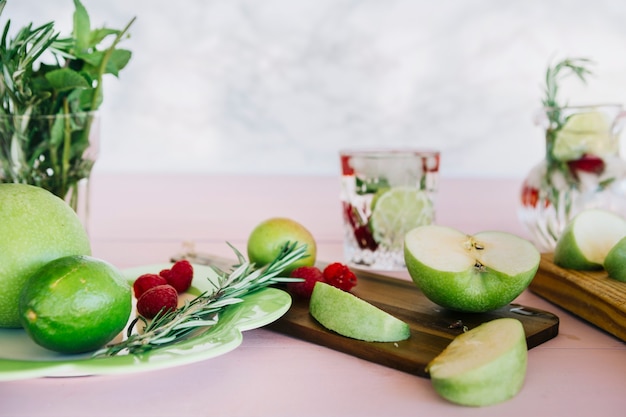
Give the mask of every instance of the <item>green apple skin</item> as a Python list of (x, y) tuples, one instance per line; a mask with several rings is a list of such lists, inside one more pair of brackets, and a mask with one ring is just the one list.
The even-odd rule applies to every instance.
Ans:
[(346, 337), (371, 342), (395, 342), (408, 339), (410, 335), (410, 329), (408, 324), (362, 299), (350, 293), (322, 282), (317, 282), (314, 287), (309, 304), (310, 315), (326, 328)]
[(311, 232), (301, 224), (289, 218), (275, 217), (266, 220), (258, 224), (252, 231), (248, 239), (247, 246), (247, 252), (249, 261), (254, 263), (258, 266), (264, 266), (275, 260), (283, 248), (285, 244), (297, 242), (298, 246), (302, 245), (306, 245), (306, 256), (292, 263), (284, 270), (284, 274), (288, 274), (293, 270), (302, 266), (311, 266), (315, 265), (317, 249), (316, 242)]
[(608, 274), (608, 276), (619, 281), (626, 282), (626, 236), (618, 241), (609, 252), (605, 258), (604, 263), (604, 267)]
[[(485, 312), (497, 309), (510, 303), (526, 289), (536, 274), (540, 261), (540, 253), (530, 242), (506, 232), (483, 232), (470, 236), (448, 227), (436, 225), (419, 226), (406, 234), (404, 252), (406, 266), (413, 281), (426, 297), (438, 305), (452, 310), (464, 312)], [(446, 246), (436, 248), (437, 256), (444, 260), (439, 268), (435, 269), (421, 261), (414, 255), (422, 251), (411, 242), (423, 229), (437, 229), (448, 236)], [(497, 257), (498, 262), (505, 258), (521, 258), (523, 252), (525, 258), (517, 269), (517, 273), (512, 274), (497, 270), (498, 266), (484, 265), (477, 267), (472, 254), (468, 250), (469, 242), (482, 242), (486, 247), (484, 252), (497, 250), (496, 254), (491, 255), (492, 260)], [(484, 241), (494, 239), (513, 240), (516, 245), (523, 247), (523, 251), (507, 248), (507, 246)], [(454, 258), (461, 259), (462, 268), (441, 269), (453, 264), (447, 260)], [(431, 245), (431, 239), (418, 237), (423, 248)]]
[(481, 407), (503, 402), (515, 396), (523, 388), (527, 367), (527, 346), (524, 329), (519, 320), (508, 318), (500, 318), (483, 324), (456, 337), (443, 352), (430, 362), (427, 367), (433, 387), (438, 394), (449, 401), (466, 406)]
[(0, 327), (9, 328), (20, 328), (19, 305), (20, 292), (28, 277), (45, 264), (55, 259), (70, 255), (91, 255), (91, 250), (89, 238), (77, 215), (62, 199), (39, 187), (22, 184), (2, 183), (0, 187)]
[(604, 260), (610, 250), (622, 237), (626, 236), (626, 219), (606, 210), (596, 209), (587, 209), (577, 214), (566, 226), (558, 240), (554, 252), (554, 263), (563, 268), (578, 270), (601, 270), (604, 264)]

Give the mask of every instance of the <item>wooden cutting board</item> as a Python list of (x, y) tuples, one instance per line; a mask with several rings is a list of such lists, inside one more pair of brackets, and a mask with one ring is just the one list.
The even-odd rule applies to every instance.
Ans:
[[(428, 377), (424, 367), (449, 344), (454, 337), (463, 332), (463, 325), (470, 329), (482, 323), (498, 318), (511, 317), (520, 320), (525, 330), (528, 347), (532, 348), (558, 335), (559, 318), (554, 314), (522, 305), (512, 304), (487, 313), (460, 313), (447, 310), (436, 305), (427, 299), (412, 282), (362, 270), (353, 269), (358, 279), (358, 285), (352, 290), (353, 294), (375, 305), (409, 324), (411, 329), (411, 337), (407, 340), (395, 343), (365, 342), (344, 337), (326, 329), (317, 323), (310, 315), (308, 309), (308, 300), (294, 299), (291, 307), (285, 315), (267, 327), (272, 330), (349, 354), (376, 363), (423, 377)], [(215, 265), (221, 268), (228, 268), (233, 262), (222, 258), (204, 254), (197, 254), (193, 256), (184, 256), (192, 262)]]
[(609, 277), (606, 271), (579, 271), (560, 268), (553, 263), (553, 254), (542, 254), (542, 258), (539, 271), (529, 287), (530, 290), (545, 299), (580, 317), (626, 342), (626, 283), (618, 281)]

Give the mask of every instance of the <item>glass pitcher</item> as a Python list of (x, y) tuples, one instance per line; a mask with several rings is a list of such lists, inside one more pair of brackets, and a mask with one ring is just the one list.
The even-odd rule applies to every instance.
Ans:
[(549, 252), (553, 250), (559, 237), (568, 221), (579, 212), (588, 208), (600, 208), (609, 210), (626, 217), (626, 161), (620, 157), (620, 135), (626, 115), (620, 104), (606, 104), (604, 105), (577, 106), (554, 108), (544, 108), (538, 114), (535, 122), (545, 129), (545, 158), (531, 169), (522, 184), (518, 214), (520, 220), (529, 231), (538, 249), (543, 252)]

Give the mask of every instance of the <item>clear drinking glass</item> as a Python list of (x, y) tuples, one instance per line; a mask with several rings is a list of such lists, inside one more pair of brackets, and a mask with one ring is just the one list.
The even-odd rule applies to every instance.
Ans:
[(340, 152), (341, 168), (341, 199), (344, 224), (344, 254), (347, 261), (355, 265), (385, 270), (400, 270), (406, 268), (403, 251), (404, 236), (410, 230), (418, 226), (433, 223), (435, 215), (434, 200), (437, 192), (440, 152), (432, 150), (398, 149), (379, 149), (377, 150), (345, 150)]
[(75, 210), (86, 228), (88, 228), (89, 212), (89, 179), (99, 151), (100, 116), (98, 111), (49, 115), (24, 115), (0, 114), (0, 182), (29, 184), (43, 188), (63, 199)]

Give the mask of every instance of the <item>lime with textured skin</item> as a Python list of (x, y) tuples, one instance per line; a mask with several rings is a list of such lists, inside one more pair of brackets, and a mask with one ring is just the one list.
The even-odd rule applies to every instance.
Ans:
[(626, 282), (626, 236), (618, 241), (608, 253), (605, 258), (604, 263), (604, 267), (610, 277), (622, 282)]
[(410, 330), (408, 324), (350, 293), (322, 282), (317, 282), (314, 287), (309, 306), (310, 314), (324, 327), (341, 335), (355, 339), (373, 342), (395, 342), (408, 339), (410, 335)]
[(432, 360), (427, 367), (433, 387), (437, 393), (447, 400), (461, 405), (478, 407), (491, 405), (505, 401), (515, 396), (522, 388), (525, 378), (527, 366), (527, 344), (523, 327), (520, 321), (512, 318), (502, 318), (490, 321), (459, 335), (447, 346), (445, 350)]
[(311, 232), (302, 225), (294, 220), (287, 218), (276, 217), (268, 219), (258, 224), (252, 231), (248, 239), (247, 246), (248, 260), (259, 266), (264, 266), (275, 260), (287, 243), (293, 244), (297, 242), (298, 246), (306, 245), (306, 257), (300, 259), (292, 263), (285, 269), (284, 274), (288, 275), (292, 271), (297, 268), (303, 266), (314, 266), (316, 259), (316, 255), (317, 249), (316, 242)]
[(18, 308), (20, 292), (27, 278), (43, 265), (57, 258), (69, 255), (91, 255), (89, 238), (77, 215), (62, 199), (39, 187), (22, 184), (2, 183), (0, 187), (0, 327), (21, 327)]
[(626, 235), (626, 220), (615, 213), (599, 209), (587, 209), (577, 214), (566, 226), (558, 240), (554, 252), (554, 263), (563, 268), (579, 270), (602, 270), (606, 255), (620, 239)]
[(538, 269), (540, 261), (540, 253), (531, 242), (506, 232), (492, 231), (480, 232), (471, 236), (449, 227), (434, 225), (426, 225), (414, 229), (407, 233), (405, 240), (404, 256), (408, 271), (413, 281), (426, 297), (438, 305), (457, 311), (474, 312), (484, 312), (503, 307), (514, 299), (528, 287)]
[(102, 260), (87, 256), (67, 256), (52, 261), (37, 270), (26, 282), (20, 296), (19, 311), (22, 324), (27, 333), (37, 344), (54, 351), (64, 353), (79, 353), (93, 351), (103, 346), (117, 336), (123, 329), (127, 323), (132, 309), (131, 288), (122, 273), (112, 265)]

